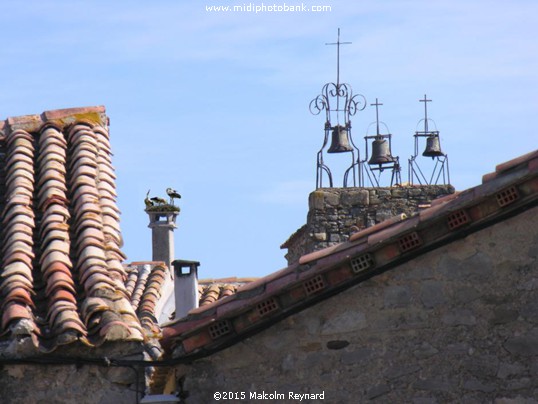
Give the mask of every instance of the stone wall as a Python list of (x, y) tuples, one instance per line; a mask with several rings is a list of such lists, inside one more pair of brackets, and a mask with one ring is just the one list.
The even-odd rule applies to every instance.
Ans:
[(309, 210), (306, 224), (289, 238), (281, 247), (289, 249), (285, 257), (290, 265), (294, 263), (303, 255), (347, 240), (350, 234), (359, 230), (366, 228), (402, 213), (410, 215), (419, 210), (420, 206), (427, 205), (433, 200), (441, 196), (454, 193), (454, 188), (450, 185), (429, 185), (427, 186), (406, 186), (379, 188), (321, 188), (311, 193), (309, 197)]
[[(305, 400), (301, 402), (355, 403), (372, 401), (386, 403), (492, 403), (497, 404), (538, 403), (538, 207), (420, 256), (290, 317), (251, 337), (211, 356), (194, 362), (185, 374), (184, 389), (189, 395), (185, 403), (211, 403), (215, 392), (252, 393), (290, 393), (324, 393), (324, 400)], [(277, 402), (300, 402), (288, 399)], [(254, 402), (247, 399), (232, 402)]]
[[(66, 364), (67, 361), (72, 361), (76, 358), (92, 359), (101, 359), (105, 357), (119, 359), (139, 360), (143, 359), (139, 344), (124, 343), (110, 343), (104, 348), (80, 348), (66, 347), (50, 354), (39, 356), (44, 361), (49, 363), (36, 365), (24, 364), (3, 364), (0, 358), (0, 403), (53, 404), (91, 403), (96, 404), (130, 404), (137, 403), (137, 380), (136, 373), (130, 367), (101, 366), (91, 365), (82, 361), (77, 364)], [(144, 393), (144, 368), (138, 368), (138, 387), (140, 393)], [(57, 364), (50, 364), (52, 358), (57, 358)]]

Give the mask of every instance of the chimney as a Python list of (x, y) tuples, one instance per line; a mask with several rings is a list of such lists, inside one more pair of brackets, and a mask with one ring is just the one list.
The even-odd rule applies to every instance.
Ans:
[(178, 260), (174, 260), (172, 264), (174, 268), (175, 276), (175, 319), (184, 318), (190, 310), (198, 307), (198, 276), (197, 274), (200, 263), (196, 261)]
[(177, 228), (176, 223), (176, 219), (179, 212), (179, 209), (175, 211), (155, 210), (146, 210), (149, 216), (150, 222), (148, 227), (152, 229), (152, 261), (163, 261), (169, 268), (174, 257), (174, 236), (173, 232)]

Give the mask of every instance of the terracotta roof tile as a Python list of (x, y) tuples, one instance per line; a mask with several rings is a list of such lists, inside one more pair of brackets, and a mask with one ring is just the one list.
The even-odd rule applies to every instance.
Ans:
[(290, 314), (310, 306), (366, 279), (388, 270), (405, 261), (515, 214), (538, 204), (538, 150), (497, 166), (496, 175), (477, 187), (434, 201), (432, 206), (405, 220), (398, 217), (354, 234), (347, 242), (301, 257), (299, 263), (239, 287), (231, 297), (215, 300), (216, 295), (222, 296), (222, 288), (208, 287), (206, 295), (211, 302), (189, 313), (188, 317), (169, 323), (163, 330), (162, 345), (177, 357), (201, 357), (242, 339)]
[(199, 307), (204, 307), (227, 297), (235, 294), (239, 288), (256, 280), (256, 278), (244, 278), (228, 277), (230, 278), (212, 279), (200, 280), (198, 285), (199, 303)]
[[(2, 133), (0, 137), (0, 206), (2, 229), (0, 236), (3, 242), (0, 254), (0, 308), (3, 314), (0, 333), (6, 339), (25, 332), (35, 340), (43, 350), (51, 350), (60, 344), (78, 340), (91, 345), (98, 345), (107, 340), (143, 340), (142, 328), (131, 305), (124, 285), (127, 275), (120, 264), (123, 257), (120, 247), (119, 212), (116, 206), (114, 176), (110, 163), (111, 152), (108, 138), (107, 119), (104, 106), (50, 111), (42, 114), (8, 118), (0, 123)], [(25, 321), (25, 327), (18, 327), (19, 321)]]
[(153, 336), (160, 335), (160, 328), (157, 318), (156, 307), (161, 296), (161, 290), (169, 273), (168, 269), (163, 262), (155, 261), (150, 261), (146, 262), (135, 262), (130, 264), (125, 267), (127, 274), (127, 280), (125, 284), (125, 288), (130, 300), (130, 306), (135, 310), (136, 314), (140, 320), (142, 326), (146, 332)]

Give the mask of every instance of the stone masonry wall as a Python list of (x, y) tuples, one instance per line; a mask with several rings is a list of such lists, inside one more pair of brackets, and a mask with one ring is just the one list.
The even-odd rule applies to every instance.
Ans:
[(309, 209), (306, 225), (297, 231), (282, 247), (288, 249), (286, 256), (289, 265), (294, 263), (303, 255), (347, 240), (350, 234), (388, 219), (399, 214), (404, 213), (409, 216), (418, 211), (420, 205), (428, 205), (432, 200), (445, 195), (454, 193), (454, 188), (450, 185), (429, 185), (427, 186), (409, 186), (378, 188), (322, 188), (311, 193), (309, 197)]
[[(186, 374), (184, 389), (190, 394), (185, 403), (212, 403), (214, 392), (252, 393), (284, 393), (286, 400), (266, 402), (292, 403), (288, 393), (324, 393), (324, 401), (303, 399), (302, 403), (361, 403), (365, 402), (394, 403), (458, 403), (529, 404), (538, 402), (538, 208), (533, 209), (420, 256), (292, 316), (249, 338), (211, 356), (194, 362)], [(236, 400), (235, 402), (255, 402), (251, 400)]]
[[(83, 404), (132, 404), (138, 402), (136, 392), (136, 375), (133, 369), (125, 367), (109, 367), (84, 364), (47, 364), (41, 365), (19, 364), (3, 365), (0, 359), (0, 403), (12, 404), (70, 404), (74, 403)], [(143, 355), (139, 353), (133, 353), (133, 347), (131, 343), (109, 343), (109, 348), (92, 348), (95, 358), (109, 358), (139, 360), (143, 359)], [(84, 348), (79, 353), (71, 347), (66, 351), (50, 353), (47, 357), (66, 357), (71, 359), (83, 356)], [(144, 368), (138, 368), (138, 387), (143, 394), (144, 386)]]

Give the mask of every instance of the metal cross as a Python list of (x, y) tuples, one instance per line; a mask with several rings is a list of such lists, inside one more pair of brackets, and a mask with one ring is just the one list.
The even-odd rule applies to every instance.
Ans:
[(377, 135), (380, 135), (379, 126), (378, 110), (378, 106), (382, 106), (383, 104), (378, 102), (378, 98), (376, 98), (376, 102), (372, 104), (369, 105), (377, 107), (376, 108), (376, 115), (377, 131)]
[(432, 100), (427, 98), (426, 93), (424, 96), (424, 99), (419, 100), (419, 102), (424, 102), (425, 114), (425, 124), (424, 129), (425, 127), (425, 133), (429, 132), (428, 131), (428, 126), (427, 109), (427, 102), (432, 102)]
[(353, 42), (340, 42), (340, 28), (338, 28), (338, 35), (337, 42), (335, 43), (327, 43), (324, 45), (337, 45), (337, 84), (336, 82), (337, 90), (339, 87), (339, 83), (340, 85), (339, 78), (339, 67), (340, 49), (340, 45), (346, 44), (350, 44)]

